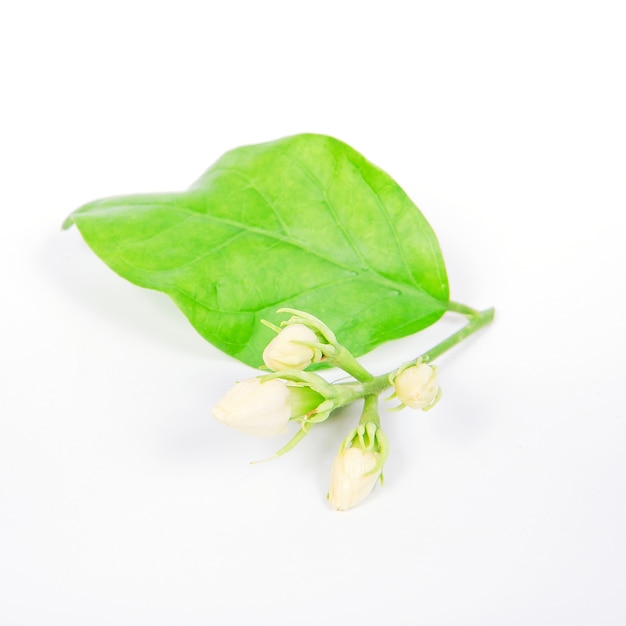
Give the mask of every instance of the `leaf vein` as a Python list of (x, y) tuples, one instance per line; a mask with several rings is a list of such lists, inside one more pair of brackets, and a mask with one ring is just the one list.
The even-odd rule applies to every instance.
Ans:
[[(338, 228), (339, 228), (348, 244), (362, 264), (365, 267), (375, 272), (374, 268), (372, 268), (365, 258), (347, 229), (345, 227), (343, 223), (339, 220), (339, 216), (335, 206), (330, 200), (326, 189), (321, 182), (306, 165), (302, 163), (290, 154), (285, 152), (285, 156), (305, 173), (310, 180), (321, 190), (324, 198), (324, 202), (328, 208)], [(335, 160), (335, 172), (337, 165)]]
[(419, 284), (410, 268), (403, 249), (400, 244), (397, 231), (385, 205), (381, 200), (379, 195), (374, 189), (366, 178), (358, 165), (347, 156), (347, 160), (353, 165), (362, 181), (363, 181), (368, 190), (370, 190), (381, 212), (388, 224), (393, 235), (397, 250), (401, 259), (409, 280), (415, 285)]
[(281, 215), (273, 204), (258, 187), (256, 182), (245, 174), (236, 168), (228, 167), (213, 167), (210, 173), (225, 172), (235, 174), (247, 182), (250, 188), (256, 192), (271, 209), (282, 228), (284, 233), (288, 233), (288, 228)]
[(393, 281), (389, 279), (374, 269), (369, 267), (359, 269), (352, 266), (342, 263), (336, 258), (323, 254), (318, 250), (312, 248), (300, 240), (289, 237), (273, 231), (240, 223), (238, 221), (199, 212), (182, 205), (159, 204), (152, 202), (148, 206), (160, 206), (201, 217), (209, 222), (213, 222), (238, 228), (246, 232), (255, 233), (298, 248), (307, 253), (355, 275), (363, 275), (367, 270), (371, 271), (370, 278), (377, 283), (397, 290), (403, 286), (422, 294), (426, 293), (434, 298), (429, 292), (419, 285), (410, 285)]

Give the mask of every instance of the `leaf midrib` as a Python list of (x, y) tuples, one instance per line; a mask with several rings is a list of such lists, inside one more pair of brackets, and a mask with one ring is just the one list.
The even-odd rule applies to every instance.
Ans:
[[(166, 204), (155, 202), (132, 204), (137, 207), (157, 207), (192, 215), (201, 219), (235, 228), (241, 231), (251, 232), (298, 248), (356, 276), (368, 275), (380, 285), (384, 286), (392, 291), (400, 291), (404, 293), (415, 293), (425, 295), (434, 300), (445, 303), (422, 287), (414, 284), (408, 283), (403, 280), (391, 280), (369, 266), (356, 271), (355, 268), (344, 264), (332, 257), (327, 256), (312, 248), (300, 240), (258, 227), (221, 217), (199, 212), (178, 204)], [(171, 270), (159, 271), (147, 270), (139, 268), (124, 260), (125, 263), (142, 271), (150, 271), (154, 273), (166, 273), (175, 272), (177, 268)], [(103, 207), (102, 211), (107, 211), (111, 207)], [(90, 211), (92, 215), (99, 211)]]

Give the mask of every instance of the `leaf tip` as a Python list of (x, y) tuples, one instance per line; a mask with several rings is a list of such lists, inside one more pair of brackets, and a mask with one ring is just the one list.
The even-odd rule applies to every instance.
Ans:
[(64, 230), (68, 230), (74, 223), (73, 214), (66, 218), (62, 224), (61, 229)]

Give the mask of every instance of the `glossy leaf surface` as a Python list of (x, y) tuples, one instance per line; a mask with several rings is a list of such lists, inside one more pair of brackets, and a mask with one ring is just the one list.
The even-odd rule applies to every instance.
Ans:
[(306, 134), (235, 149), (223, 155), (187, 192), (117, 197), (92, 202), (78, 209), (65, 221), (64, 228), (75, 224), (92, 250), (118, 274), (137, 285), (168, 293), (202, 336), (225, 352), (252, 366), (260, 366), (262, 350), (273, 335), (259, 320), (279, 321), (275, 310), (284, 307), (302, 309), (320, 318), (335, 331), (339, 340), (357, 356), (385, 341), (411, 334), (435, 322), (448, 309), (448, 283), (443, 259), (435, 235), (426, 220), (400, 187), (385, 173), (343, 142), (326, 136)]

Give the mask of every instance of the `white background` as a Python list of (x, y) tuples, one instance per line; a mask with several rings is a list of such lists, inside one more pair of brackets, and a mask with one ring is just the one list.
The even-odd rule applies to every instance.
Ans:
[[(7, 626), (379, 624), (470, 625), (626, 624), (626, 449), (624, 291), (626, 214), (625, 25), (619, 2), (171, 2), (59, 2), (5, 2), (0, 10), (0, 142), (2, 313), (0, 335), (0, 623)], [(95, 198), (126, 193), (183, 190), (229, 148), (302, 132), (322, 132), (343, 139), (396, 178), (431, 221), (444, 251), (454, 299), (476, 307), (497, 306), (495, 324), (440, 360), (443, 400), (432, 412), (382, 414), (392, 448), (384, 486), (350, 513), (334, 513), (325, 500), (330, 464), (340, 442), (359, 415), (355, 407), (316, 429), (295, 451), (275, 462), (249, 466), (285, 442), (243, 436), (212, 420), (209, 409), (229, 386), (254, 372), (205, 344), (166, 296), (126, 284), (91, 253), (76, 230), (60, 232), (61, 222), (75, 207)], [(364, 360), (377, 373), (411, 358), (459, 326), (452, 315), (424, 333), (380, 348)]]

